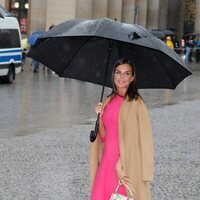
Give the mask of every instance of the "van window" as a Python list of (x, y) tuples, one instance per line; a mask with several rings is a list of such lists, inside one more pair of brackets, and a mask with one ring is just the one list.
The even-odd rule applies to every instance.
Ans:
[(20, 47), (20, 39), (18, 30), (14, 29), (0, 29), (0, 48), (13, 48)]

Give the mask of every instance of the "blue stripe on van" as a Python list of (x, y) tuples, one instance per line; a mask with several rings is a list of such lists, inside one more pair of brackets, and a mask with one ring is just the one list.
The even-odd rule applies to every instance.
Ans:
[(8, 56), (0, 56), (0, 62), (8, 62), (12, 59), (15, 61), (21, 61), (22, 57), (22, 55), (10, 55)]
[(12, 53), (13, 51), (13, 53), (17, 52), (21, 52), (23, 51), (19, 48), (20, 49), (9, 49), (3, 50), (5, 49), (0, 49), (0, 53)]

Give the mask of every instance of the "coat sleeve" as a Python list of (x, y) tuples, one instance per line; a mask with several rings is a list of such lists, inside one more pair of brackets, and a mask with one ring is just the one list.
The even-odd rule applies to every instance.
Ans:
[(142, 101), (139, 107), (139, 123), (140, 137), (140, 141), (142, 168), (142, 175), (143, 181), (148, 181), (152, 182), (153, 180), (153, 157), (153, 147), (152, 130), (150, 121), (147, 108), (143, 102)]

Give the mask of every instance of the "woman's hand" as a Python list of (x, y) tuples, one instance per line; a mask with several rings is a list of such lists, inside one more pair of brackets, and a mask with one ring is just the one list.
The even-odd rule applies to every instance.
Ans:
[(100, 113), (99, 120), (99, 130), (98, 128), (99, 134), (101, 139), (103, 139), (105, 135), (105, 131), (104, 126), (102, 121), (103, 107), (102, 103), (100, 102), (96, 105), (95, 109), (96, 115), (99, 115)]
[(116, 170), (117, 176), (119, 181), (121, 181), (125, 184), (126, 184), (130, 183), (130, 179), (129, 178), (125, 173), (123, 169), (122, 163), (120, 157), (116, 165)]
[(100, 102), (96, 105), (95, 109), (96, 115), (101, 114), (101, 113), (103, 109), (102, 103)]

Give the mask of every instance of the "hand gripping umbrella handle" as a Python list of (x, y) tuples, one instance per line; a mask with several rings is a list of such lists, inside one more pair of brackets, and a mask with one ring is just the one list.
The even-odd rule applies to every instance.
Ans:
[(99, 126), (99, 122), (100, 114), (98, 114), (96, 122), (94, 132), (93, 129), (90, 133), (90, 141), (93, 142), (96, 140), (97, 135)]
[[(97, 120), (96, 120), (94, 132), (93, 129), (90, 133), (90, 142), (94, 142), (96, 139), (98, 132), (99, 126), (100, 112), (97, 116)], [(102, 90), (100, 101), (102, 104), (102, 102), (104, 91), (105, 85), (104, 87), (103, 85)]]

